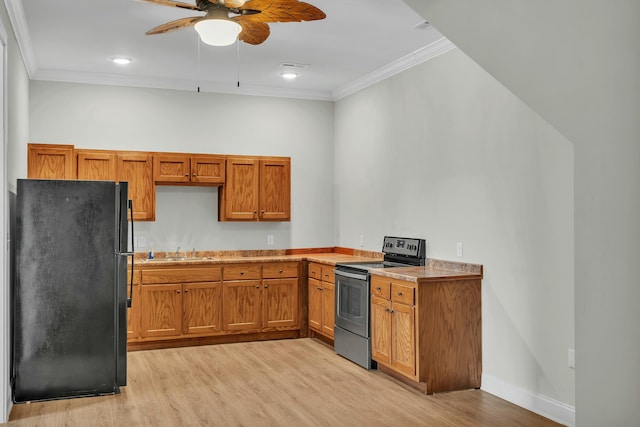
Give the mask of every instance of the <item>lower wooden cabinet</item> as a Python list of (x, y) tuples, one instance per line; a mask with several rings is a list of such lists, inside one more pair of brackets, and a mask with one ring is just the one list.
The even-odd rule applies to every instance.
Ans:
[[(136, 270), (133, 277), (133, 286), (127, 287), (127, 294), (130, 299), (131, 297), (131, 307), (128, 308), (127, 317), (127, 335), (128, 339), (139, 338), (140, 333), (141, 310), (140, 289), (141, 287), (140, 272)], [(129, 269), (127, 278), (129, 284), (131, 280), (131, 273)]]
[(335, 315), (335, 276), (333, 272), (334, 267), (329, 265), (324, 265), (316, 263), (309, 263), (308, 270), (308, 320), (310, 329), (327, 337), (333, 339), (334, 335)]
[(277, 263), (273, 262), (209, 267), (187, 267), (143, 268), (140, 274), (140, 283), (134, 285), (134, 300), (129, 319), (129, 343), (147, 342), (239, 334), (287, 331), (296, 331), (300, 326), (300, 302), (298, 280), (298, 262)]
[(482, 370), (481, 359), (481, 308), (480, 289), (481, 279), (471, 279), (429, 280), (422, 283), (416, 283), (372, 275), (371, 286), (371, 329), (372, 359), (378, 362), (378, 369), (395, 375), (427, 393), (479, 388)]

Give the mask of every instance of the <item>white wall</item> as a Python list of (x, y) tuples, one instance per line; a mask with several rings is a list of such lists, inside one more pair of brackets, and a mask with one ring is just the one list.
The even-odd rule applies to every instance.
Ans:
[[(485, 277), (482, 285), (483, 323), (483, 386), (499, 384), (522, 391), (533, 399), (557, 401), (568, 408), (574, 404), (574, 371), (567, 365), (567, 350), (574, 347), (573, 255), (573, 147), (563, 136), (459, 50), (454, 50), (336, 102), (335, 150), (339, 246), (358, 247), (360, 235), (365, 235), (366, 249), (379, 250), (383, 235), (416, 236), (428, 240), (428, 257), (484, 264)], [(464, 257), (456, 258), (456, 242), (463, 242)]]
[[(271, 223), (222, 223), (217, 221), (218, 189), (170, 186), (158, 186), (156, 223), (136, 223), (136, 234), (145, 236), (155, 251), (175, 250), (178, 245), (189, 250), (194, 246), (199, 250), (292, 248), (330, 246), (334, 244), (333, 191), (333, 103), (325, 102), (164, 90), (33, 81), (30, 90), (30, 142), (70, 144), (84, 148), (254, 155), (290, 156), (292, 164), (292, 221)], [(274, 234), (274, 246), (267, 247), (267, 234)], [(21, 176), (26, 175), (26, 162), (22, 162)]]
[(640, 197), (640, 71), (639, 26), (640, 2), (634, 0), (612, 1), (603, 0), (529, 1), (524, 0), (456, 1), (405, 0), (442, 33), (555, 127), (574, 144), (576, 361), (576, 422), (580, 427), (619, 426), (637, 425), (640, 418), (640, 335), (637, 330), (640, 319), (640, 291), (636, 271), (638, 256)]

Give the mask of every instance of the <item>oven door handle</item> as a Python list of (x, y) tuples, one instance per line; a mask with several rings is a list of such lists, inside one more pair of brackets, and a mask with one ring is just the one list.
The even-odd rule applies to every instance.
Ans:
[(368, 278), (367, 275), (360, 274), (342, 271), (337, 269), (333, 272), (337, 275), (341, 276), (358, 280), (365, 280), (365, 282)]

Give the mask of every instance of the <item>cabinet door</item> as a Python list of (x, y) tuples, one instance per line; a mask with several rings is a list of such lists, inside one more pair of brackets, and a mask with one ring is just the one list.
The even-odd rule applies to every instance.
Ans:
[(73, 150), (73, 145), (60, 145), (28, 144), (28, 165), (27, 177), (30, 179), (75, 179), (75, 174)]
[(415, 347), (415, 311), (414, 306), (404, 305), (406, 304), (393, 303), (391, 307), (392, 313), (392, 353), (392, 366), (398, 371), (411, 376), (415, 375), (416, 358)]
[(243, 280), (241, 281), (233, 281), (223, 282), (223, 327), (225, 331), (242, 330), (255, 330), (260, 328), (261, 324), (261, 291), (260, 280)]
[(298, 282), (297, 278), (289, 278), (285, 279), (263, 279), (263, 327), (267, 328), (286, 327), (294, 327), (298, 325), (299, 314), (298, 291)]
[(217, 156), (195, 156), (191, 158), (191, 182), (196, 183), (221, 185), (225, 183), (225, 158)]
[[(139, 273), (137, 271), (134, 275), (134, 282), (131, 296), (132, 304), (127, 311), (127, 338), (138, 338), (140, 335), (141, 309), (140, 288)], [(127, 276), (130, 281), (130, 271)], [(130, 291), (128, 286), (127, 293)]]
[(182, 335), (182, 285), (177, 284), (173, 285), (165, 284), (160, 285), (142, 285), (140, 304), (142, 312), (142, 323), (141, 337), (174, 336)]
[(134, 219), (139, 220), (155, 220), (155, 187), (153, 181), (153, 167), (152, 156), (141, 154), (118, 154), (117, 159), (117, 171), (118, 181), (125, 181), (129, 183), (128, 189), (129, 199), (133, 200), (134, 215)]
[(246, 159), (233, 158), (227, 159), (226, 170), (226, 180), (225, 185), (219, 193), (220, 197), (219, 216), (219, 220), (256, 220), (259, 200), (258, 195), (258, 181), (259, 173), (258, 160), (252, 159)]
[(322, 332), (322, 294), (323, 290), (320, 281), (309, 277), (308, 280), (308, 317), (309, 327), (315, 331)]
[(189, 156), (181, 155), (153, 155), (153, 165), (154, 181), (158, 183), (186, 183), (190, 182), (191, 169)]
[(334, 336), (335, 314), (335, 287), (333, 283), (322, 282), (322, 326), (321, 331), (323, 335), (333, 338)]
[(371, 335), (372, 359), (377, 361), (389, 365), (391, 364), (391, 320), (390, 301), (376, 296), (372, 296), (371, 301)]
[(86, 151), (77, 151), (77, 178), (80, 180), (99, 180), (116, 181), (116, 155), (112, 153), (102, 153)]
[(260, 220), (276, 220), (281, 221), (290, 220), (290, 161), (286, 160), (260, 160), (260, 185), (259, 192)]
[(221, 330), (222, 314), (222, 282), (206, 282), (204, 283), (192, 283), (184, 285), (184, 334), (199, 334), (217, 332)]

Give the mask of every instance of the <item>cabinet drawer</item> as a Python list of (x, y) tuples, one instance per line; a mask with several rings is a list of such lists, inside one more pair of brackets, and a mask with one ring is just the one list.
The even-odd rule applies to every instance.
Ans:
[(410, 305), (414, 305), (414, 296), (415, 288), (410, 286), (392, 282), (391, 287), (391, 299), (392, 301)]
[(263, 265), (263, 278), (294, 278), (298, 276), (298, 264), (295, 262), (287, 262), (283, 263), (269, 263)]
[(371, 295), (375, 296), (389, 300), (390, 298), (390, 294), (391, 284), (390, 280), (379, 276), (372, 275), (371, 284)]
[(174, 283), (204, 282), (219, 281), (221, 280), (221, 268), (218, 267), (208, 268), (191, 268), (169, 269), (145, 270), (141, 271), (142, 277), (142, 283), (147, 284)]
[(225, 266), (223, 272), (223, 280), (230, 280), (261, 279), (261, 267), (260, 263), (255, 265), (247, 265), (229, 266)]
[[(133, 283), (135, 285), (137, 285), (141, 283), (141, 277), (140, 272), (141, 271), (136, 268), (134, 268)], [(127, 283), (130, 284), (131, 282), (131, 269), (129, 268), (127, 272)]]
[(322, 267), (321, 265), (321, 280), (325, 282), (331, 283), (335, 283), (335, 275), (334, 271), (335, 267), (333, 266), (327, 266), (323, 265)]
[(308, 268), (308, 277), (313, 278), (319, 280), (321, 280), (322, 275), (321, 271), (322, 267), (320, 264), (314, 263), (309, 263)]

